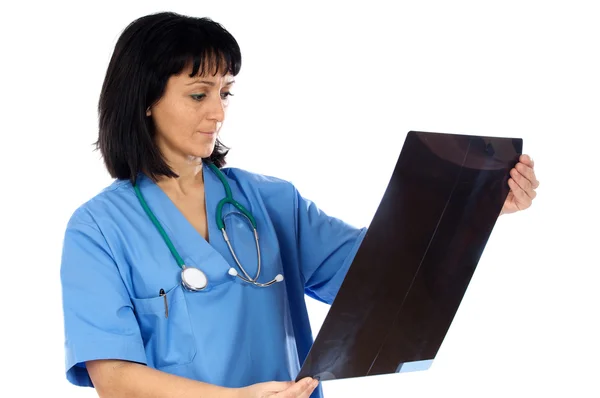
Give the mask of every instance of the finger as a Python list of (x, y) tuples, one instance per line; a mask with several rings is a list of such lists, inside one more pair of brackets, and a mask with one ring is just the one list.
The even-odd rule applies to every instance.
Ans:
[[(527, 174), (524, 173), (529, 180), (531, 181), (533, 189), (537, 189), (538, 188), (540, 184), (535, 175), (535, 170), (534, 172), (535, 164), (533, 158), (528, 155), (524, 154), (522, 155), (521, 155), (519, 160), (521, 164), (525, 165), (527, 170), (528, 170)], [(517, 165), (516, 167), (522, 167), (522, 166)]]
[[(540, 185), (535, 178), (535, 176), (527, 178), (527, 171), (522, 168), (527, 166), (523, 166), (516, 168), (511, 171), (511, 176), (515, 181), (527, 194), (531, 199), (535, 199), (537, 195), (536, 190), (535, 192), (536, 187), (534, 184)], [(519, 169), (524, 171), (522, 173)], [(533, 181), (530, 179), (533, 178)]]
[(535, 189), (531, 180), (527, 177), (525, 167), (521, 164), (516, 167), (517, 168), (512, 169), (510, 175), (521, 188), (533, 199), (534, 199), (536, 195)]
[(320, 383), (316, 380), (311, 378), (308, 381), (307, 385), (303, 391), (298, 395), (298, 398), (310, 398), (311, 395), (318, 385)]
[(290, 381), (286, 381), (288, 382), (270, 382), (264, 383), (264, 385), (265, 389), (271, 392), (279, 392), (284, 391), (294, 385), (294, 382)]
[(533, 168), (534, 167), (534, 163), (532, 157), (526, 154), (522, 154), (519, 158), (519, 160), (520, 162), (525, 164), (528, 166)]
[(317, 386), (318, 385), (318, 381), (310, 377), (308, 377), (303, 379), (297, 384), (304, 384), (304, 386), (299, 386), (299, 391), (297, 395), (294, 395), (294, 397), (303, 398), (309, 398), (312, 393)]
[(530, 196), (519, 186), (515, 180), (511, 178), (508, 182), (510, 188), (513, 193), (514, 198), (516, 207), (520, 210), (524, 210), (531, 206), (532, 200)]
[(513, 179), (522, 190), (532, 199), (533, 199), (536, 194), (533, 188), (532, 187), (531, 182), (525, 177), (515, 168), (516, 169), (512, 169), (510, 174)]
[(538, 181), (533, 168), (528, 166), (523, 163), (518, 163), (515, 167), (519, 173), (529, 180), (533, 189), (537, 189), (539, 186), (539, 181)]
[(307, 377), (292, 385), (292, 386), (276, 395), (277, 397), (286, 398), (308, 398), (312, 393), (318, 384), (318, 382), (310, 377)]

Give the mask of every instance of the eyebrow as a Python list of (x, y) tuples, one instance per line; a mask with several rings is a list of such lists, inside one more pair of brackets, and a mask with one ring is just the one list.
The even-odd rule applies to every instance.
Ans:
[[(195, 81), (188, 83), (185, 85), (201, 84), (205, 84), (210, 86), (213, 87), (215, 86), (215, 83), (211, 81), (201, 80), (195, 80)], [(225, 86), (229, 86), (236, 82), (233, 80), (226, 83)]]

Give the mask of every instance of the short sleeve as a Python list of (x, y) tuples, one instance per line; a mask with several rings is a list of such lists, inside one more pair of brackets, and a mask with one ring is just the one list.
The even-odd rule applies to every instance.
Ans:
[(146, 358), (142, 339), (128, 292), (116, 265), (107, 242), (92, 218), (79, 211), (70, 220), (64, 237), (60, 277), (61, 277), (64, 320), (66, 375), (69, 382), (79, 386), (93, 386), (85, 366), (86, 361), (100, 359), (118, 359), (146, 364)]
[(357, 228), (343, 221), (328, 215), (317, 207), (313, 202), (304, 198), (295, 189), (296, 233), (302, 274), (305, 281), (305, 291), (307, 295), (327, 304), (332, 303), (358, 250), (367, 230), (366, 228)]

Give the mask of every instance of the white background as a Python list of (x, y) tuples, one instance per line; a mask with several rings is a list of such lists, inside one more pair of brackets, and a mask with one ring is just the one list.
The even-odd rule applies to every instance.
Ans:
[[(2, 174), (0, 276), (2, 297), (0, 303), (0, 397), (94, 397), (94, 390), (71, 387), (64, 377), (62, 318), (59, 275), (61, 245), (66, 222), (74, 209), (110, 183), (98, 153), (91, 150), (96, 137), (96, 104), (107, 64), (118, 35), (131, 20), (148, 13), (165, 10), (213, 18), (231, 31), (241, 45), (244, 61), (221, 138), (232, 147), (229, 164), (293, 181), (301, 192), (329, 213), (358, 226), (368, 225), (383, 193), (407, 131), (416, 130), (523, 137), (525, 152), (533, 156), (541, 186), (533, 207), (523, 213), (500, 217), (464, 300), (431, 370), (424, 372), (324, 382), (327, 398), (355, 396), (412, 397), (529, 397), (548, 396), (598, 397), (599, 318), (598, 259), (598, 134), (600, 130), (600, 15), (591, 1), (413, 2), (361, 2), (287, 3), (196, 1), (92, 2), (40, 2), (1, 6), (1, 113), (0, 158)], [(328, 307), (309, 301), (316, 334)]]

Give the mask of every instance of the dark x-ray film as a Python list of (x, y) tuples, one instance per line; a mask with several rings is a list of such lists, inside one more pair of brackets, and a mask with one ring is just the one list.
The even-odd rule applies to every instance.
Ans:
[(456, 313), (509, 192), (509, 172), (516, 164), (522, 151), (523, 139), (420, 132), (410, 131), (406, 138), (388, 186), (361, 245), (296, 380), (309, 376), (324, 380), (339, 379), (428, 369), (441, 345)]

